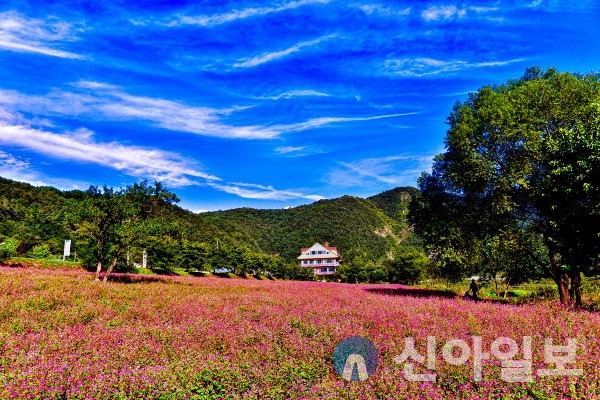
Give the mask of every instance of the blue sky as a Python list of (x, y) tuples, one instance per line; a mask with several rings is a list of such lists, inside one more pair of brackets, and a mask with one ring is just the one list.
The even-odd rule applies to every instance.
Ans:
[(587, 72), (600, 69), (600, 6), (594, 1), (392, 2), (305, 0), (281, 1), (42, 1), (7, 1), (0, 4), (0, 176), (34, 184), (85, 190), (91, 184), (119, 187), (144, 179), (159, 180), (181, 197), (181, 206), (194, 211), (241, 207), (282, 208), (347, 194), (365, 197), (399, 186), (415, 186), (419, 173), (430, 169), (432, 156), (443, 151), (446, 119), (454, 103), (484, 85), (519, 77), (528, 66), (555, 67), (560, 71)]

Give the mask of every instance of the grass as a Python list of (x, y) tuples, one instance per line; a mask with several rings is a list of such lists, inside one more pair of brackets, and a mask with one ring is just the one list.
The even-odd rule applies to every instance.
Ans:
[(55, 270), (71, 270), (75, 271), (84, 270), (80, 262), (70, 261), (65, 261), (53, 259), (45, 259), (21, 257), (15, 257), (4, 261), (1, 264), (7, 265), (12, 267), (31, 268)]
[[(82, 271), (0, 267), (0, 399), (77, 399), (94, 398), (117, 399), (246, 399), (455, 398), (460, 399), (599, 398), (600, 314), (566, 309), (553, 303), (525, 304), (519, 307), (482, 302), (478, 303), (447, 297), (445, 291), (435, 292), (398, 285), (370, 285), (270, 280), (123, 275), (106, 285), (93, 281), (93, 274)], [(551, 338), (556, 345), (571, 337), (577, 340), (576, 362), (565, 367), (583, 369), (583, 376), (552, 378), (534, 374), (532, 382), (512, 383), (503, 381), (500, 361), (491, 356), (483, 361), (483, 379), (474, 381), (472, 359), (460, 366), (445, 362), (441, 349), (450, 340), (459, 339), (471, 344), (476, 336), (481, 338), (483, 350), (489, 352), (495, 338), (512, 337), (518, 344), (520, 360), (524, 335), (532, 338), (532, 371), (547, 367), (544, 356), (544, 338)], [(333, 350), (342, 339), (357, 335), (370, 339), (378, 349), (378, 371), (364, 382), (347, 382), (338, 375), (332, 365)], [(436, 337), (436, 382), (411, 382), (404, 376), (404, 366), (393, 360), (404, 351), (406, 337), (413, 337), (418, 354), (426, 354), (427, 337)], [(426, 367), (413, 360), (417, 374), (427, 372)]]

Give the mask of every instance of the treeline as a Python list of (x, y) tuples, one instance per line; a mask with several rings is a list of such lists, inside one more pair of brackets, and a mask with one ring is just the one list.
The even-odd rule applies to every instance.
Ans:
[(72, 239), (70, 261), (75, 258), (90, 270), (128, 271), (141, 264), (144, 250), (148, 266), (154, 270), (169, 271), (180, 268), (194, 273), (200, 271), (229, 271), (240, 275), (252, 273), (287, 279), (315, 279), (312, 270), (299, 268), (297, 258), (300, 248), (329, 241), (340, 249), (344, 261), (343, 265), (332, 279), (347, 282), (417, 282), (425, 270), (409, 267), (405, 255), (403, 265), (401, 254), (410, 254), (416, 265), (421, 265), (424, 257), (418, 240), (410, 230), (406, 218), (410, 201), (419, 192), (413, 188), (397, 188), (366, 200), (349, 196), (284, 210), (258, 210), (246, 208), (213, 213), (195, 214), (176, 206), (178, 198), (158, 183), (141, 182), (125, 188), (93, 187), (86, 191), (62, 191), (52, 188), (33, 186), (0, 178), (0, 244), (0, 257), (27, 256), (43, 258), (61, 258), (65, 239)]

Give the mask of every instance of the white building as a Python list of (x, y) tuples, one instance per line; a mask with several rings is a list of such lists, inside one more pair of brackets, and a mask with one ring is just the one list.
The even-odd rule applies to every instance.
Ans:
[(319, 243), (315, 243), (311, 248), (301, 248), (301, 254), (298, 258), (300, 261), (300, 266), (304, 268), (313, 268), (315, 275), (332, 275), (336, 272), (336, 267), (339, 267), (342, 259), (336, 247), (331, 247), (327, 241), (324, 246)]

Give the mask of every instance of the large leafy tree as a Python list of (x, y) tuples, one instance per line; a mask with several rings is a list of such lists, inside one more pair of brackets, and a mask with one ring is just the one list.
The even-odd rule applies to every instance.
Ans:
[(130, 245), (152, 229), (152, 222), (150, 217), (158, 211), (161, 205), (178, 201), (177, 197), (172, 193), (168, 191), (158, 181), (151, 185), (144, 181), (122, 189), (115, 189), (104, 186), (102, 190), (95, 186), (91, 186), (87, 192), (87, 197), (80, 205), (81, 221), (79, 233), (93, 239), (96, 264), (96, 280), (100, 279), (103, 263), (110, 262), (104, 277), (105, 283), (114, 269), (119, 259)]
[[(422, 194), (418, 204), (412, 208), (412, 216), (427, 245), (459, 266), (476, 266), (474, 256), (479, 253), (472, 248), (506, 232), (520, 231), (516, 245), (556, 282), (561, 302), (581, 305), (581, 273), (589, 273), (596, 266), (599, 251), (600, 213), (600, 74), (578, 75), (530, 67), (522, 78), (501, 85), (484, 87), (469, 96), (467, 101), (456, 104), (448, 119), (449, 128), (445, 140), (446, 152), (435, 157), (431, 174), (426, 174), (418, 181)], [(541, 256), (536, 242), (542, 244), (545, 254)]]

